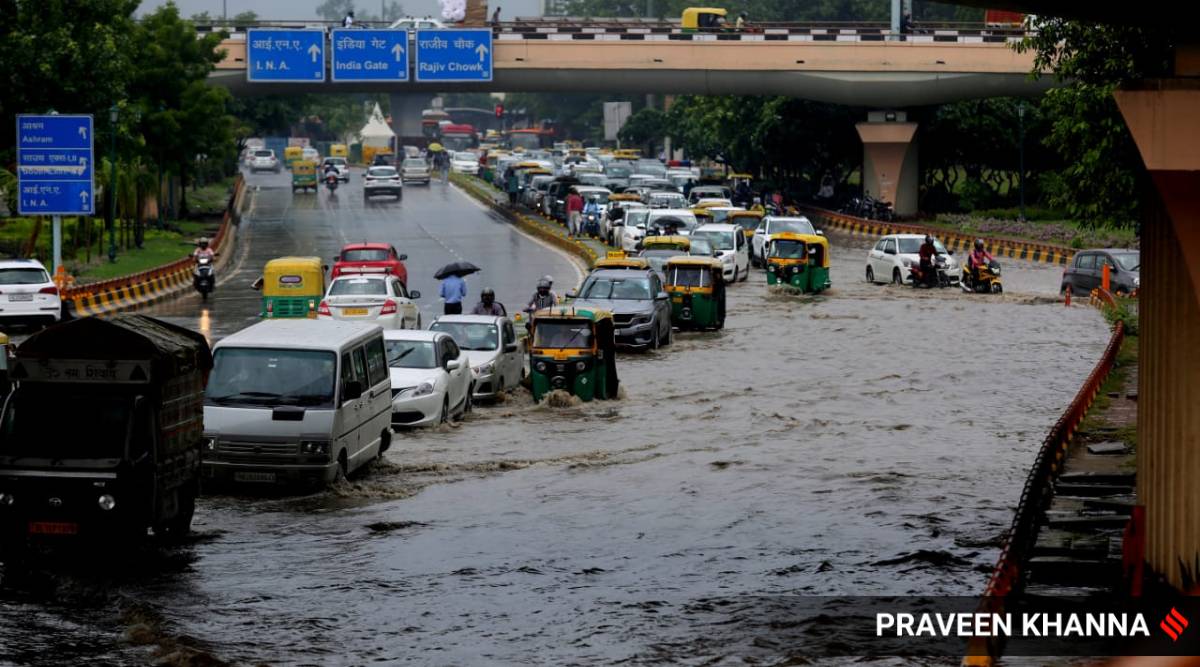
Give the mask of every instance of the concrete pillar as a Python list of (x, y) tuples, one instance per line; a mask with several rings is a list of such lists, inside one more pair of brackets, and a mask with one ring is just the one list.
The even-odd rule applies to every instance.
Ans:
[(919, 172), (917, 143), (914, 139), (918, 123), (906, 122), (905, 112), (869, 112), (868, 122), (855, 124), (864, 148), (863, 169), (863, 190), (879, 200), (892, 202), (894, 211), (897, 215), (909, 215), (917, 213), (919, 190)]
[(1139, 317), (1139, 380), (1137, 470), (1137, 502), (1144, 507), (1145, 564), (1179, 588), (1183, 585), (1185, 567), (1195, 582), (1200, 554), (1200, 410), (1196, 410), (1200, 393), (1200, 349), (1196, 344), (1200, 323), (1200, 201), (1200, 97), (1200, 80), (1145, 81), (1136, 89), (1118, 90), (1114, 95), (1152, 179), (1156, 193), (1142, 224)]
[(390, 105), (391, 127), (403, 144), (403, 138), (415, 138), (422, 137), (422, 112), (431, 107), (434, 95), (427, 93), (391, 93), (389, 97)]

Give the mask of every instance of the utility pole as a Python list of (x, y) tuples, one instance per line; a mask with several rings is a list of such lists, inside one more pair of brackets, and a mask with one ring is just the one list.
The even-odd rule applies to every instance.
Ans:
[(227, 6), (227, 0), (222, 0), (223, 14), (223, 19), (226, 23), (228, 21)]
[(1024, 121), (1025, 109), (1023, 101), (1020, 101), (1018, 106), (1019, 128), (1019, 200), (1020, 212), (1019, 216), (1021, 221), (1025, 221), (1025, 180), (1024, 157), (1024, 138), (1025, 134), (1024, 125)]
[(106, 193), (108, 199), (110, 216), (109, 237), (110, 242), (108, 255), (110, 263), (115, 263), (117, 252), (115, 237), (117, 222), (115, 215), (116, 203), (116, 144), (117, 122), (119, 118), (119, 107), (114, 103), (109, 109), (110, 127), (110, 175), (108, 187)]

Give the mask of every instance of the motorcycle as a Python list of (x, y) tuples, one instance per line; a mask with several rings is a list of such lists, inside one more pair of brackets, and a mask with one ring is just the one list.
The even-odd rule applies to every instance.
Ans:
[(330, 195), (334, 194), (338, 186), (338, 178), (336, 173), (330, 173), (325, 176), (325, 184)]
[(599, 218), (599, 213), (586, 213), (583, 217), (582, 230), (585, 235), (595, 238), (599, 238), (600, 233)]
[(215, 289), (215, 273), (212, 257), (200, 257), (197, 260), (193, 276), (194, 288), (201, 294), (202, 300), (207, 300), (207, 295)]
[(999, 294), (1003, 292), (1001, 277), (1001, 268), (997, 260), (993, 259), (985, 266), (981, 264), (978, 268), (978, 278), (977, 280), (969, 269), (964, 270), (960, 285), (964, 292), (971, 293), (984, 293)]
[(944, 257), (938, 256), (935, 261), (933, 267), (928, 271), (923, 270), (919, 262), (912, 264), (909, 268), (911, 281), (913, 288), (924, 287), (947, 287), (952, 283), (947, 270), (947, 264)]

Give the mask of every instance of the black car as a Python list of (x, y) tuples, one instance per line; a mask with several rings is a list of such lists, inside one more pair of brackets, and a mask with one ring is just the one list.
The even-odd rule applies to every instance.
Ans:
[(1060, 292), (1065, 294), (1069, 288), (1074, 295), (1087, 295), (1094, 289), (1101, 286), (1103, 266), (1107, 264), (1110, 269), (1110, 288), (1113, 293), (1122, 294), (1129, 294), (1140, 288), (1140, 252), (1135, 249), (1097, 249), (1079, 251), (1064, 271)]
[(576, 300), (570, 305), (581, 308), (595, 308), (612, 311), (617, 345), (630, 348), (648, 348), (653, 349), (670, 344), (672, 330), (670, 301), (658, 274), (652, 271), (638, 271), (623, 269), (602, 269), (591, 272), (576, 294), (568, 291), (567, 296)]

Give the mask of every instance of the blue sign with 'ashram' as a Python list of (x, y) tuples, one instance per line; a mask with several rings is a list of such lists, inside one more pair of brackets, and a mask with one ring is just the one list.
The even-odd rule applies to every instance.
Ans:
[(389, 81), (405, 81), (409, 80), (408, 31), (401, 29), (339, 29), (331, 32), (331, 77), (334, 82)]
[(247, 80), (251, 82), (323, 82), (325, 78), (325, 31), (318, 29), (249, 29), (247, 33)]
[(17, 132), (18, 211), (20, 215), (94, 215), (94, 124), (92, 115), (17, 115)]
[(493, 79), (493, 53), (492, 32), (488, 29), (442, 29), (438, 30), (417, 30), (416, 35), (416, 80), (423, 82), (487, 82)]

